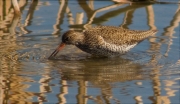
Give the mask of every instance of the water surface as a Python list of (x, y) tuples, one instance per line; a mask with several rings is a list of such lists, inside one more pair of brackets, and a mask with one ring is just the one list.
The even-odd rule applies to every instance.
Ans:
[[(38, 1), (19, 1), (19, 5), (22, 13), (19, 17), (14, 14), (10, 1), (0, 1), (4, 5), (1, 9), (0, 22), (0, 80), (1, 78), (0, 87), (0, 98), (1, 104), (14, 103), (14, 104), (25, 103), (41, 103), (45, 104), (54, 103), (77, 103), (81, 104), (88, 103), (108, 104), (121, 103), (123, 104), (128, 103), (154, 103), (158, 104), (165, 103), (180, 103), (179, 99), (180, 77), (179, 78), (180, 70), (179, 50), (180, 44), (179, 34), (180, 8), (177, 0), (172, 2), (166, 1), (150, 2), (148, 1), (144, 2), (126, 3), (124, 4), (109, 0), (103, 1), (96, 0), (92, 1), (74, 0), (64, 1), (66, 0), (40, 0)], [(57, 55), (56, 59), (50, 60), (47, 59), (61, 41), (61, 36), (65, 31), (70, 30), (83, 31), (84, 29), (99, 25), (121, 26), (128, 29), (145, 30), (154, 29), (158, 29), (158, 33), (154, 36), (150, 37), (139, 44), (129, 52), (119, 57), (110, 58), (94, 57), (80, 50), (74, 46), (66, 46), (64, 50)]]

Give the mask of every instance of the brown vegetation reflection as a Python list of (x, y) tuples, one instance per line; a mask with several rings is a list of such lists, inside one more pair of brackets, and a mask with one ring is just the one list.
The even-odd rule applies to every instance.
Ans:
[[(14, 13), (14, 10), (11, 5), (14, 0), (0, 0), (0, 50), (0, 76), (0, 104), (6, 104), (10, 103), (15, 104), (24, 104), (28, 102), (28, 100), (32, 100), (32, 96), (33, 97), (37, 94), (35, 94), (31, 92), (26, 92), (25, 90), (29, 88), (31, 86), (27, 84), (23, 84), (23, 82), (32, 82), (33, 80), (29, 78), (25, 78), (19, 75), (23, 73), (23, 72), (21, 69), (21, 65), (18, 60), (18, 56), (16, 53), (16, 51), (21, 49), (22, 48), (17, 42), (18, 33), (17, 32), (16, 27), (21, 24), (20, 21), (20, 13)], [(26, 7), (27, 5), (27, 1), (23, 0), (20, 0), (19, 3), (20, 9), (23, 10), (25, 5)], [(21, 30), (25, 32), (23, 33), (28, 33), (28, 31), (24, 28), (26, 27), (20, 27)], [(30, 12), (27, 14), (32, 14), (32, 8)]]
[[(47, 84), (51, 81), (50, 70), (44, 69), (45, 71), (42, 77), (39, 81), (40, 85), (39, 87), (40, 91), (36, 93), (24, 91), (31, 86), (27, 84), (23, 84), (22, 82), (32, 82), (33, 80), (29, 78), (25, 78), (18, 75), (22, 73), (21, 67), (22, 67), (18, 60), (18, 55), (13, 53), (22, 48), (21, 46), (17, 44), (17, 32), (16, 27), (19, 27), (21, 32), (24, 34), (30, 33), (31, 31), (25, 28), (30, 25), (36, 8), (39, 2), (38, 0), (32, 0), (29, 7), (24, 24), (21, 23), (21, 14), (26, 6), (28, 6), (28, 1), (24, 0), (19, 0), (19, 2), (16, 0), (0, 0), (0, 59), (0, 104), (5, 104), (9, 102), (14, 103), (25, 103), (32, 99), (36, 95), (39, 103), (47, 101), (46, 97), (45, 92), (51, 92), (51, 87)], [(141, 64), (135, 63), (129, 60), (125, 59), (106, 59), (106, 61), (103, 59), (99, 59), (98, 63), (90, 59), (87, 61), (70, 61), (67, 63), (66, 61), (58, 62), (48, 62), (49, 66), (57, 66), (53, 64), (61, 64), (58, 72), (62, 75), (60, 82), (61, 86), (60, 88), (60, 92), (57, 96), (59, 103), (67, 103), (65, 95), (68, 95), (68, 90), (67, 81), (77, 81), (78, 85), (78, 92), (76, 96), (78, 103), (87, 103), (88, 99), (98, 103), (110, 103), (110, 99), (120, 104), (121, 99), (115, 98), (112, 92), (113, 87), (114, 87), (113, 83), (118, 82), (125, 82), (131, 80), (145, 80), (146, 76), (143, 72)], [(123, 22), (120, 26), (127, 28), (132, 22), (134, 16), (133, 14), (138, 8), (142, 8), (146, 9), (147, 15), (147, 25), (152, 29), (156, 29), (154, 15), (153, 3), (146, 3), (142, 5), (134, 3), (130, 4), (115, 4), (99, 8), (94, 10), (94, 1), (92, 0), (87, 1), (83, 0), (77, 0), (79, 6), (85, 11), (80, 13), (76, 13), (76, 18), (73, 18), (73, 14), (70, 9), (68, 5), (69, 0), (59, 0), (60, 5), (57, 11), (57, 15), (56, 22), (52, 27), (54, 28), (54, 32), (51, 34), (59, 35), (61, 31), (61, 25), (63, 21), (65, 13), (67, 14), (70, 29), (74, 30), (78, 30), (82, 31), (85, 27), (86, 28), (92, 27), (93, 24), (97, 25), (101, 24), (106, 20), (121, 14), (125, 12), (125, 16)], [(157, 41), (156, 38), (149, 38), (150, 45), (150, 49), (148, 51), (156, 52), (151, 55), (151, 59), (148, 64), (153, 66), (151, 73), (151, 79), (153, 83), (152, 87), (154, 92), (154, 96), (149, 96), (149, 99), (154, 103), (162, 103), (160, 102), (168, 103), (172, 102), (170, 98), (171, 96), (175, 96), (176, 91), (169, 88), (165, 88), (166, 92), (168, 96), (161, 96), (161, 83), (159, 78), (160, 76), (160, 71), (161, 67), (158, 63), (159, 58), (163, 57), (160, 53), (159, 55), (162, 44), (166, 44), (164, 39)], [(180, 17), (180, 7), (179, 7), (176, 12), (168, 26), (165, 26), (164, 31), (162, 35), (168, 37), (168, 42), (166, 51), (167, 52), (163, 55), (167, 57), (173, 43), (173, 37), (174, 29), (179, 25)], [(88, 95), (87, 91), (89, 82), (90, 83), (101, 89), (101, 95), (94, 96), (92, 95)], [(144, 95), (137, 96), (133, 96), (136, 103), (142, 103), (143, 101), (141, 97)], [(165, 83), (166, 86), (172, 86), (175, 82), (172, 80), (166, 80)], [(99, 17), (95, 17), (97, 13), (103, 12), (104, 11), (108, 11)], [(87, 21), (83, 22), (85, 15), (87, 16)], [(125, 7), (121, 8), (119, 7), (126, 5)], [(126, 90), (125, 86), (122, 90)], [(14, 8), (11, 7), (13, 3)], [(111, 0), (114, 1), (118, 0)]]
[[(105, 103), (110, 103), (110, 100), (114, 100), (116, 102), (120, 102), (120, 99), (117, 98), (113, 95), (112, 90), (115, 85), (113, 85), (113, 83), (120, 82), (124, 82), (132, 80), (145, 80), (145, 75), (143, 75), (142, 65), (134, 63), (132, 61), (124, 59), (119, 58), (107, 59), (102, 58), (98, 59), (90, 59), (86, 61), (71, 61), (67, 63), (66, 61), (56, 62), (52, 62), (53, 66), (57, 66), (59, 63), (59, 72), (61, 75), (62, 83), (61, 81), (62, 87), (60, 88), (63, 93), (62, 92), (59, 96), (58, 94), (60, 103), (64, 103), (66, 102), (65, 97), (66, 94), (68, 94), (68, 87), (67, 83), (64, 82), (69, 81), (77, 81), (79, 87), (77, 88), (78, 92), (76, 96), (78, 103), (87, 103), (87, 100), (94, 100), (92, 101), (99, 103), (103, 103), (105, 100)], [(87, 91), (88, 87), (90, 87), (89, 84), (91, 84), (101, 90), (101, 95), (97, 96), (89, 95)], [(125, 86), (122, 90), (126, 90)]]

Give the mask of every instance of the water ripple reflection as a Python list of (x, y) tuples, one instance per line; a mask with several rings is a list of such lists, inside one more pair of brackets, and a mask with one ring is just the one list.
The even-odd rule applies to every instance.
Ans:
[[(68, 103), (88, 104), (93, 103), (104, 104), (125, 103), (134, 104), (149, 103), (160, 104), (162, 103), (167, 104), (171, 103), (175, 104), (179, 104), (180, 75), (179, 44), (180, 42), (179, 37), (180, 5), (176, 5), (180, 0), (166, 1), (154, 0), (156, 1), (148, 0), (135, 0), (138, 2), (128, 3), (121, 3), (123, 0), (106, 0), (102, 1), (96, 0), (27, 0), (17, 0), (18, 2), (21, 13), (17, 15), (13, 7), (11, 0), (0, 0), (0, 104), (27, 104), (34, 104), (39, 103), (44, 104), (59, 103), (63, 104)], [(119, 57), (110, 58), (94, 57), (81, 51), (74, 46), (67, 46), (53, 60), (48, 60), (49, 56), (56, 47), (61, 41), (61, 37), (64, 32), (68, 30), (82, 31), (91, 27), (101, 25), (121, 26), (128, 29), (144, 30), (153, 29), (157, 29), (159, 30), (156, 36), (150, 37), (139, 44), (129, 52)]]

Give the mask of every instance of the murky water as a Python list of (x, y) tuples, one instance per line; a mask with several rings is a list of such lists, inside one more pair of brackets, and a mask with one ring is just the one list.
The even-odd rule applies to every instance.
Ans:
[[(109, 104), (120, 103), (124, 104), (135, 103), (154, 103), (159, 104), (180, 103), (179, 97), (180, 79), (180, 59), (180, 40), (179, 35), (180, 7), (177, 0), (172, 1), (150, 2), (140, 2), (128, 4), (117, 4), (118, 0), (106, 1), (93, 0), (89, 1), (77, 0), (48, 0), (30, 1), (20, 0), (19, 5), (22, 13), (20, 17), (14, 15), (13, 9), (11, 5), (11, 0), (7, 1), (0, 0), (0, 59), (0, 103), (2, 104), (13, 103), (11, 104), (40, 103), (48, 104), (55, 103), (77, 103), (81, 104), (88, 103)], [(156, 29), (160, 30), (156, 35), (145, 40), (139, 44), (128, 53), (117, 58), (110, 58), (94, 57), (80, 50), (74, 46), (66, 46), (64, 50), (53, 60), (47, 60), (48, 57), (54, 50), (60, 42), (61, 37), (64, 32), (70, 29), (73, 30), (82, 31), (83, 29), (99, 25), (104, 25), (121, 26), (125, 28), (141, 30)]]

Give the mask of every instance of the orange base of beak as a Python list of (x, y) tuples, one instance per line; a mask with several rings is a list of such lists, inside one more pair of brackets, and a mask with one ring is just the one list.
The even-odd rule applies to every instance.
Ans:
[(56, 56), (58, 52), (62, 50), (64, 48), (65, 44), (66, 43), (61, 43), (55, 50), (49, 57), (48, 59), (49, 59)]

